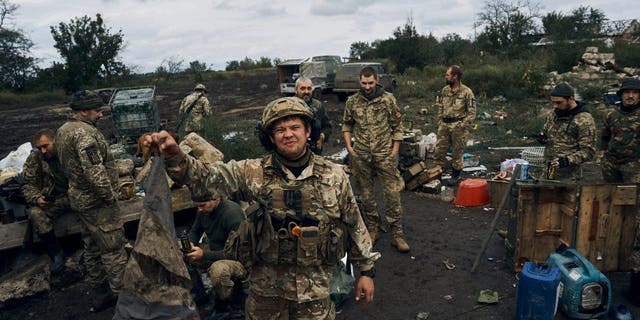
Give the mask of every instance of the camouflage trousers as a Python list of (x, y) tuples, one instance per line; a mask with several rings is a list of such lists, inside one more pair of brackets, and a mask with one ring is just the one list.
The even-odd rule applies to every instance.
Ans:
[(376, 199), (374, 194), (375, 176), (377, 175), (380, 180), (382, 186), (385, 203), (385, 217), (390, 226), (394, 235), (403, 235), (402, 215), (403, 215), (400, 192), (404, 189), (404, 181), (401, 177), (397, 167), (397, 161), (388, 155), (380, 155), (361, 152), (357, 152), (356, 156), (352, 154), (350, 159), (354, 177), (360, 188), (363, 211), (363, 219), (369, 231), (376, 231), (381, 223), (380, 215), (377, 209)]
[(97, 286), (108, 280), (111, 290), (117, 294), (122, 287), (122, 279), (124, 270), (128, 259), (128, 255), (124, 247), (125, 243), (124, 230), (123, 226), (118, 216), (118, 209), (115, 205), (110, 207), (96, 208), (78, 213), (83, 227), (82, 234), (82, 238), (84, 245), (84, 258), (87, 269), (87, 283), (93, 286)]
[(604, 180), (608, 182), (612, 182), (631, 183), (640, 184), (640, 161), (631, 161), (626, 163), (618, 164), (614, 163), (612, 160), (605, 157), (602, 161), (601, 166)]
[(245, 315), (247, 320), (316, 320), (331, 320), (335, 319), (335, 306), (329, 297), (324, 299), (300, 303), (296, 301), (287, 300), (277, 297), (263, 297), (250, 292), (245, 305)]
[(44, 234), (49, 232), (53, 230), (54, 224), (54, 220), (66, 212), (72, 212), (67, 197), (60, 197), (54, 202), (53, 206), (47, 209), (43, 209), (37, 206), (30, 207), (27, 209), (29, 217), (33, 224), (36, 233), (40, 234)]
[(238, 283), (246, 284), (247, 278), (246, 270), (240, 262), (232, 260), (217, 260), (208, 269), (208, 273), (210, 277), (213, 289), (216, 294), (216, 298), (223, 301), (228, 300), (232, 293), (235, 285)]
[(458, 170), (463, 170), (463, 154), (468, 134), (466, 125), (462, 122), (449, 123), (441, 123), (438, 128), (437, 133), (437, 144), (434, 152), (435, 164), (445, 168), (447, 151), (451, 148), (452, 156), (452, 168)]

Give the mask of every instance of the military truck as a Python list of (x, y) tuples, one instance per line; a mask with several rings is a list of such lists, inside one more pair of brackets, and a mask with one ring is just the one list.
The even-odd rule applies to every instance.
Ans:
[(378, 72), (379, 83), (383, 86), (386, 91), (393, 92), (396, 86), (396, 80), (393, 74), (388, 74), (383, 65), (377, 62), (355, 62), (343, 64), (336, 74), (333, 92), (336, 93), (341, 101), (346, 101), (348, 96), (360, 90), (359, 76), (361, 69), (368, 66), (373, 68)]
[(335, 76), (341, 65), (341, 60), (339, 56), (315, 56), (311, 58), (295, 59), (286, 60), (277, 65), (277, 73), (280, 91), (283, 95), (293, 95), (295, 92), (295, 81), (300, 77), (305, 77), (310, 79), (313, 84), (313, 96), (318, 99), (323, 92), (329, 91), (333, 88)]

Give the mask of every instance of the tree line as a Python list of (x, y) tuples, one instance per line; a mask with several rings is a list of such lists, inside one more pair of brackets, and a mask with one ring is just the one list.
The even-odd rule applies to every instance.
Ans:
[[(569, 13), (553, 11), (542, 15), (539, 3), (523, 0), (487, 0), (474, 23), (474, 39), (466, 39), (457, 34), (449, 34), (439, 39), (430, 34), (420, 34), (415, 27), (413, 17), (409, 17), (405, 24), (394, 29), (391, 37), (370, 42), (361, 41), (352, 43), (350, 47), (350, 59), (384, 61), (393, 72), (403, 73), (409, 70), (422, 70), (428, 66), (458, 64), (467, 65), (497, 61), (533, 61), (544, 66), (545, 71), (567, 71), (577, 62), (587, 45), (602, 45), (602, 39), (598, 39), (607, 17), (598, 9), (583, 5)], [(125, 45), (125, 37), (122, 30), (115, 31), (106, 26), (101, 15), (77, 17), (49, 28), (62, 62), (54, 62), (48, 67), (38, 67), (39, 60), (31, 55), (34, 44), (23, 31), (10, 23), (14, 19), (19, 6), (7, 0), (0, 0), (0, 90), (21, 91), (63, 89), (67, 92), (72, 92), (82, 87), (109, 85), (133, 75), (137, 67), (125, 65), (119, 56)], [(162, 61), (154, 72), (157, 77), (168, 79), (176, 73), (185, 72), (193, 74), (196, 81), (206, 72), (210, 70), (207, 63), (197, 60), (189, 62), (186, 68), (184, 58), (170, 57)], [(616, 56), (618, 63), (624, 66), (640, 67), (640, 44), (625, 42), (615, 42), (610, 49)], [(273, 67), (282, 61), (276, 58), (261, 57), (257, 59), (246, 57), (241, 60), (228, 61), (224, 70), (231, 71)], [(537, 47), (531, 46), (543, 35), (548, 39), (548, 45)]]

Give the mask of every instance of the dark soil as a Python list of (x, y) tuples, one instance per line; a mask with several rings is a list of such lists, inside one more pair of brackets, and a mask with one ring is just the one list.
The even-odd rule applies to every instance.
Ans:
[[(367, 305), (349, 299), (339, 310), (338, 319), (355, 319), (412, 320), (420, 312), (430, 312), (429, 319), (513, 319), (515, 312), (517, 279), (501, 238), (494, 233), (475, 273), (469, 271), (491, 224), (496, 209), (472, 208), (457, 208), (434, 197), (420, 193), (403, 192), (403, 201), (406, 238), (411, 246), (411, 253), (399, 254), (390, 244), (390, 237), (387, 233), (378, 241), (374, 249), (382, 253), (382, 258), (378, 261), (375, 282), (375, 301)], [(40, 295), (12, 302), (0, 307), (0, 319), (112, 319), (113, 308), (97, 313), (90, 313), (88, 288), (81, 280), (65, 284), (54, 284), (52, 290)], [(4, 121), (0, 131), (0, 153), (2, 157), (29, 139), (37, 129), (47, 126), (55, 128), (64, 122), (67, 110), (62, 101), (56, 105), (24, 107), (20, 106), (2, 108)], [(222, 112), (239, 108), (249, 108), (264, 105), (277, 96), (275, 74), (266, 74), (261, 76), (204, 82), (210, 90), (210, 101)], [(179, 100), (194, 86), (190, 83), (180, 87), (157, 87), (161, 118), (175, 124)], [(606, 273), (612, 282), (614, 296), (613, 305), (624, 304), (631, 309), (636, 317), (640, 316), (640, 308), (634, 308), (620, 295), (621, 288), (628, 280), (628, 273)], [(334, 95), (328, 94), (323, 97), (331, 119), (337, 124), (342, 116), (343, 105)], [(483, 288), (498, 291), (500, 299), (497, 304), (485, 305), (476, 302), (479, 293)], [(501, 214), (497, 228), (506, 229), (507, 217)], [(342, 145), (334, 143), (328, 146), (327, 154), (341, 149)], [(244, 117), (258, 119), (260, 112), (253, 109)], [(445, 267), (444, 260), (456, 266), (451, 271)], [(107, 119), (101, 125), (106, 132), (110, 130)], [(334, 138), (339, 136), (339, 125), (334, 125)], [(201, 309), (203, 318), (208, 314), (209, 306)], [(405, 104), (399, 96), (400, 106)], [(484, 164), (492, 167), (497, 164)]]

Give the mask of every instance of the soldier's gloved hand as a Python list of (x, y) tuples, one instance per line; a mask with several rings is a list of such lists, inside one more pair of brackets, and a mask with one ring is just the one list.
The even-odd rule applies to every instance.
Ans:
[(558, 159), (559, 167), (564, 168), (569, 166), (571, 164), (566, 156), (563, 157), (561, 157)]
[(545, 133), (540, 132), (542, 133), (530, 134), (529, 137), (535, 139), (540, 143), (545, 145), (548, 139), (548, 138)]

